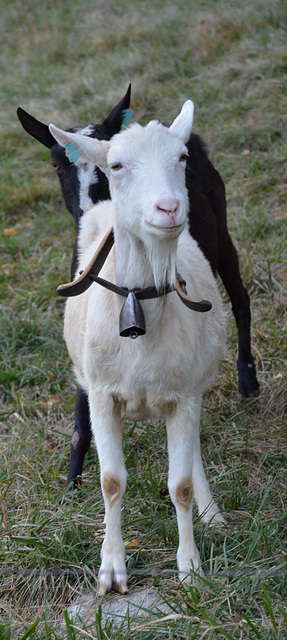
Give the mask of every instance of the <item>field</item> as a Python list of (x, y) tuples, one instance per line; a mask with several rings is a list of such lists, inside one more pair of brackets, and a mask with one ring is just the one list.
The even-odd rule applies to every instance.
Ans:
[[(112, 638), (122, 639), (243, 639), (282, 640), (287, 637), (286, 481), (287, 369), (286, 116), (287, 110), (286, 3), (275, 0), (215, 0), (158, 0), (150, 2), (119, 0), (10, 0), (1, 11), (0, 77), (1, 113), (0, 295), (1, 299), (0, 386), (0, 640)], [(177, 531), (175, 514), (166, 490), (167, 466), (164, 424), (126, 424), (124, 445), (129, 478), (123, 513), (123, 533), (127, 551), (130, 591), (153, 587), (173, 611), (168, 617), (148, 611), (145, 620), (125, 619), (121, 629), (101, 619), (101, 603), (97, 599), (91, 621), (73, 621), (67, 610), (81, 595), (96, 588), (95, 576), (103, 533), (103, 509), (96, 452), (93, 446), (86, 459), (82, 492), (73, 496), (65, 487), (74, 414), (75, 385), (70, 362), (62, 336), (64, 302), (56, 293), (57, 284), (68, 281), (75, 232), (72, 219), (65, 208), (47, 150), (24, 132), (15, 113), (19, 105), (45, 123), (53, 122), (63, 128), (82, 123), (101, 122), (123, 95), (131, 81), (134, 119), (144, 124), (153, 117), (170, 124), (188, 97), (195, 101), (195, 131), (205, 139), (212, 162), (220, 172), (226, 184), (230, 230), (240, 257), (241, 271), (252, 301), (252, 343), (261, 389), (260, 398), (244, 402), (237, 392), (237, 335), (233, 315), (229, 313), (228, 352), (216, 384), (205, 397), (202, 419), (202, 449), (208, 479), (228, 522), (223, 532), (209, 531), (196, 519), (195, 535), (206, 572), (205, 578), (196, 578), (191, 588), (179, 587), (176, 572)], [(231, 306), (220, 283), (227, 310)]]

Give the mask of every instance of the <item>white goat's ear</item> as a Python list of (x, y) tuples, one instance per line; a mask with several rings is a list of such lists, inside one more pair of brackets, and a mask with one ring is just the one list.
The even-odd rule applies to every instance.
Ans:
[(181, 139), (185, 143), (187, 142), (190, 136), (192, 128), (193, 123), (194, 105), (191, 100), (187, 100), (183, 105), (180, 114), (176, 118), (169, 128), (169, 131), (175, 136)]
[(49, 127), (50, 132), (58, 143), (65, 148), (67, 156), (71, 162), (75, 163), (90, 162), (104, 169), (106, 168), (106, 161), (107, 155), (110, 145), (108, 141), (91, 138), (81, 134), (68, 132), (60, 129), (51, 123)]

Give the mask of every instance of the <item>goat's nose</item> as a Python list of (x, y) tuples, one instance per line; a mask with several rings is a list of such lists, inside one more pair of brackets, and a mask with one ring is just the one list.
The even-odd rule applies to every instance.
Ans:
[(162, 212), (165, 213), (170, 216), (174, 216), (178, 211), (180, 204), (179, 200), (178, 200), (174, 198), (170, 198), (166, 197), (167, 198), (163, 198), (157, 202), (156, 207), (157, 210)]

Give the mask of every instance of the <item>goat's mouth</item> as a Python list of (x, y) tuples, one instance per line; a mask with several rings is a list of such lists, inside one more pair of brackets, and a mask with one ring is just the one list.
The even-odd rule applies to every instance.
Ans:
[(157, 234), (162, 235), (170, 235), (175, 234), (179, 235), (183, 229), (185, 225), (185, 221), (177, 225), (166, 226), (153, 224), (154, 223), (148, 222), (146, 219), (145, 223), (147, 227), (155, 231)]

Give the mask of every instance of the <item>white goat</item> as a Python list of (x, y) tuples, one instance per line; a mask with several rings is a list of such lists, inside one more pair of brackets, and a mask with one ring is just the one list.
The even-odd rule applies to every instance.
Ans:
[(186, 143), (191, 132), (193, 116), (193, 103), (188, 100), (169, 129), (153, 120), (145, 127), (134, 124), (108, 141), (101, 141), (63, 131), (50, 124), (50, 131), (58, 142), (76, 159), (95, 162), (109, 177), (112, 200), (98, 204), (83, 216), (79, 238), (80, 268), (84, 270), (110, 225), (114, 226), (115, 243), (101, 271), (101, 276), (129, 290), (154, 286), (159, 290), (168, 282), (173, 286), (177, 269), (185, 279), (188, 293), (211, 301), (213, 310), (199, 314), (185, 307), (175, 292), (157, 298), (141, 301), (146, 321), (146, 334), (134, 341), (119, 336), (118, 320), (123, 298), (95, 283), (78, 297), (70, 297), (66, 306), (64, 334), (79, 383), (88, 395), (92, 427), (100, 463), (102, 489), (105, 505), (105, 538), (102, 546), (99, 576), (99, 593), (103, 595), (113, 587), (122, 593), (127, 592), (127, 576), (125, 564), (125, 549), (121, 534), (121, 502), (126, 486), (126, 472), (122, 448), (123, 429), (122, 418), (127, 414), (135, 418), (165, 413), (168, 444), (169, 465), (168, 488), (177, 513), (179, 540), (177, 559), (180, 579), (190, 581), (192, 571), (200, 568), (200, 557), (193, 538), (192, 505), (194, 497), (204, 522), (224, 522), (210, 491), (201, 460), (199, 433), (202, 394), (215, 379), (225, 348), (225, 315), (215, 281), (208, 263), (186, 228), (188, 202), (185, 184)]

